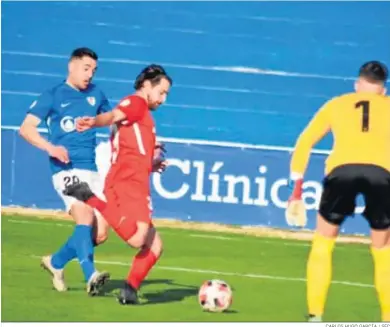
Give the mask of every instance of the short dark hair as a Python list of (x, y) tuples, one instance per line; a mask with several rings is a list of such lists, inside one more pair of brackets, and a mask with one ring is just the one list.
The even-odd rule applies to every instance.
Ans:
[(151, 64), (143, 69), (139, 74), (136, 79), (134, 83), (134, 88), (137, 90), (141, 89), (145, 81), (147, 81), (147, 80), (151, 82), (152, 86), (159, 84), (162, 79), (165, 79), (170, 83), (171, 87), (173, 82), (171, 78), (172, 77), (169, 77), (165, 70), (162, 66), (154, 64)]
[(98, 55), (92, 49), (85, 47), (74, 49), (71, 55), (71, 59), (76, 59), (74, 58), (80, 59), (84, 57), (85, 56), (89, 57), (97, 61), (98, 59)]
[(359, 77), (362, 77), (366, 79), (371, 82), (377, 83), (379, 82), (384, 83), (387, 81), (388, 75), (388, 69), (385, 64), (382, 63), (378, 61), (370, 61), (365, 63), (361, 66), (361, 67), (359, 71)]

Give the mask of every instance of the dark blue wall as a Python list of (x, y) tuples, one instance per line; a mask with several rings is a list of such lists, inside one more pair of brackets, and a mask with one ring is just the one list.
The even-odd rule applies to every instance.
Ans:
[[(352, 81), (359, 67), (365, 60), (378, 59), (390, 63), (390, 2), (235, 2), (70, 2), (2, 3), (2, 106), (2, 125), (19, 124), (34, 95), (62, 79), (66, 71), (66, 63), (71, 50), (78, 46), (90, 46), (99, 53), (101, 60), (96, 80), (113, 100), (117, 100), (132, 90), (132, 81), (143, 66), (152, 62), (163, 63), (176, 82), (166, 105), (156, 115), (159, 135), (168, 137), (207, 139), (274, 145), (293, 145), (300, 130), (319, 106), (330, 97), (352, 89)], [(330, 138), (319, 146), (329, 147)]]

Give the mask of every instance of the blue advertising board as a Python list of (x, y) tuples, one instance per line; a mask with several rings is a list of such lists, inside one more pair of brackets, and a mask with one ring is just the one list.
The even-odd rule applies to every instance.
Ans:
[[(165, 139), (168, 152), (167, 156), (170, 165), (164, 174), (153, 174), (151, 179), (154, 214), (156, 218), (172, 218), (185, 221), (202, 222), (214, 222), (224, 224), (262, 226), (286, 229), (297, 229), (286, 224), (284, 213), (289, 192), (287, 187), (290, 153), (285, 149), (274, 149), (251, 146), (240, 146), (236, 144), (211, 143), (205, 142)], [(18, 134), (16, 130), (2, 128), (2, 206), (13, 206), (33, 207), (45, 209), (65, 209), (52, 185), (48, 161), (46, 154), (25, 142)], [(305, 228), (312, 230), (315, 226), (315, 217), (321, 194), (325, 154), (315, 153), (311, 158), (304, 185), (304, 197), (308, 212), (308, 222)], [(342, 233), (368, 235), (369, 230), (367, 222), (358, 214), (353, 218), (349, 219), (342, 229)], [(97, 150), (98, 156), (98, 164), (102, 173), (108, 169), (110, 152), (107, 136), (100, 136)], [(362, 212), (362, 202), (358, 201), (359, 207), (356, 213)]]

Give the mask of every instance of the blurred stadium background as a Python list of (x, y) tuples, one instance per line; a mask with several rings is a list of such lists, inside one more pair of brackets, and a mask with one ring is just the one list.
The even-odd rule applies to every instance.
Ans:
[[(142, 67), (150, 63), (161, 63), (174, 78), (174, 86), (166, 104), (155, 113), (158, 136), (173, 138), (244, 143), (271, 146), (293, 146), (300, 131), (317, 109), (328, 99), (341, 93), (351, 91), (358, 67), (365, 61), (375, 59), (390, 63), (390, 43), (386, 37), (390, 31), (390, 2), (73, 2), (2, 2), (2, 166), (3, 205), (20, 205), (44, 208), (60, 208), (62, 204), (52, 188), (45, 155), (29, 147), (5, 128), (19, 126), (29, 106), (38, 94), (65, 78), (69, 54), (75, 47), (90, 46), (100, 55), (99, 69), (95, 80), (104, 90), (114, 105), (123, 96), (133, 91), (133, 80)], [(188, 197), (179, 201), (155, 196), (157, 216), (220, 222), (287, 227), (272, 198), (272, 205), (263, 208), (241, 204), (219, 204), (195, 202)], [(221, 174), (243, 174), (255, 179), (259, 174), (258, 164), (266, 164), (269, 188), (288, 174), (288, 154), (243, 151), (240, 164), (235, 159), (239, 154), (228, 148), (186, 147), (170, 144), (170, 155), (180, 156), (181, 160), (202, 160), (208, 172), (217, 160), (225, 159)], [(173, 170), (165, 178), (165, 189), (177, 189), (183, 182), (183, 174)], [(320, 181), (322, 171), (322, 157), (312, 164), (314, 171), (309, 173), (309, 179)], [(42, 174), (31, 175), (24, 164), (28, 161), (31, 167), (39, 166)], [(320, 149), (329, 149), (332, 137), (327, 137), (316, 146)], [(196, 169), (192, 167), (190, 179), (194, 187)], [(39, 192), (22, 184), (41, 185)], [(366, 225), (352, 231), (361, 233), (368, 230)], [(280, 190), (281, 199), (287, 196), (287, 190)], [(313, 227), (314, 221), (309, 221), (309, 228)]]
[[(163, 64), (174, 79), (175, 84), (166, 106), (155, 115), (160, 136), (287, 146), (293, 146), (298, 133), (318, 107), (330, 97), (350, 90), (359, 65), (366, 60), (376, 59), (390, 63), (390, 43), (386, 37), (390, 31), (389, 17), (390, 3), (386, 2), (142, 2), (77, 2), (2, 2), (2, 125), (19, 125), (34, 96), (63, 78), (66, 73), (66, 62), (72, 49), (79, 46), (88, 46), (96, 50), (101, 59), (96, 81), (114, 102), (132, 90), (132, 80), (143, 66), (152, 62)], [(329, 148), (329, 138), (319, 146)]]

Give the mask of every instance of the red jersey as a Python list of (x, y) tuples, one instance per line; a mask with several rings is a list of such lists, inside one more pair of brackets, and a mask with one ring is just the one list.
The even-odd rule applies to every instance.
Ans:
[(154, 150), (156, 142), (155, 128), (155, 124), (145, 99), (136, 95), (131, 95), (122, 99), (116, 109), (120, 110), (126, 115), (126, 119), (116, 124), (116, 130), (111, 138), (112, 146), (112, 164), (107, 177), (107, 183), (112, 185), (121, 181), (134, 182), (138, 185), (149, 185), (149, 176), (152, 171), (152, 165)]

